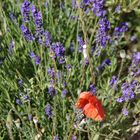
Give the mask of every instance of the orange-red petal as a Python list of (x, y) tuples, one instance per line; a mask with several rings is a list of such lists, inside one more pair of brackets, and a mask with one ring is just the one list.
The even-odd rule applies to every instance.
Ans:
[(90, 93), (91, 92), (82, 92), (79, 97), (78, 101), (76, 103), (76, 107), (83, 110), (83, 113), (89, 118), (91, 118), (96, 121), (101, 121), (105, 119), (105, 115), (104, 110), (100, 101), (99, 99), (98, 101), (98, 98)]
[(93, 96), (90, 92), (82, 92), (79, 97), (80, 98), (88, 100)]
[(76, 105), (77, 108), (82, 109), (83, 109), (86, 104), (88, 104), (88, 100), (84, 99), (80, 98), (82, 99), (78, 99), (78, 100), (75, 105)]
[(96, 121), (101, 121), (105, 119), (105, 115), (103, 110), (100, 108), (100, 109), (95, 107), (93, 104), (90, 103), (88, 104), (83, 108), (83, 113), (87, 116), (85, 117), (91, 118)]

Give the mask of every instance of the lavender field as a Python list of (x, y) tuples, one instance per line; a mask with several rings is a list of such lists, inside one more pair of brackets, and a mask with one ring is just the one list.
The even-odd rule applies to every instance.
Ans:
[(0, 0), (0, 140), (140, 140), (140, 0)]

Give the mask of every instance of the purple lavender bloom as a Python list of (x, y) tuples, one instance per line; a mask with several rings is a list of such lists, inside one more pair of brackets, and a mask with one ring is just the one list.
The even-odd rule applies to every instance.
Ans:
[(85, 60), (85, 65), (88, 66), (89, 65), (89, 61), (87, 57)]
[(110, 81), (110, 85), (111, 87), (115, 84), (117, 83), (117, 77), (116, 76), (112, 76), (112, 79)]
[(78, 36), (77, 39), (78, 42), (81, 47), (84, 45), (85, 45), (85, 43), (82, 37)]
[(45, 5), (45, 7), (48, 8), (49, 4), (46, 0)]
[(21, 26), (20, 28), (23, 34), (24, 38), (28, 41), (33, 41), (34, 39), (33, 35), (32, 34), (26, 26), (22, 25)]
[(140, 74), (140, 68), (138, 68), (138, 69), (134, 75), (136, 77), (138, 77)]
[(69, 63), (66, 67), (69, 71), (72, 67)]
[(128, 112), (129, 113), (127, 109), (125, 107), (124, 109), (123, 107), (122, 112), (124, 116), (128, 116)]
[(85, 43), (82, 37), (78, 36), (77, 39), (77, 40), (79, 44), (78, 52), (81, 53), (83, 52), (83, 47), (85, 44)]
[(120, 4), (119, 6), (118, 4), (115, 9), (115, 13), (119, 13), (121, 8)]
[(74, 135), (73, 135), (71, 140), (77, 140), (77, 137)]
[(25, 101), (29, 101), (29, 99), (30, 99), (28, 95), (23, 95), (24, 102)]
[(75, 8), (76, 2), (76, 0), (72, 0), (72, 7)]
[(65, 81), (63, 84), (64, 87), (67, 87), (67, 83)]
[(60, 2), (60, 9), (63, 9), (61, 10), (65, 9), (65, 6), (63, 2)]
[(83, 4), (88, 5), (91, 3), (91, 0), (83, 0)]
[(107, 19), (106, 17), (99, 19), (98, 25), (99, 23), (99, 29), (97, 31), (96, 35), (96, 39), (97, 47), (99, 45), (103, 47), (105, 47), (106, 46), (108, 41), (109, 41), (110, 37), (107, 33), (109, 31), (110, 27), (110, 23)]
[(133, 56), (133, 61), (132, 62), (137, 65), (138, 64), (140, 64), (140, 52), (136, 52)]
[(91, 9), (89, 8), (87, 8), (85, 12), (85, 14), (88, 14), (89, 13)]
[(107, 13), (105, 9), (104, 10), (105, 0), (93, 0), (94, 4), (93, 2), (93, 8), (92, 9), (94, 13), (97, 17), (104, 17), (106, 14)]
[(38, 56), (36, 56), (35, 61), (36, 65), (39, 65), (41, 62), (41, 58)]
[(54, 68), (48, 68), (48, 73), (51, 78), (54, 78), (55, 77), (55, 73)]
[(65, 57), (60, 57), (58, 61), (59, 61), (59, 64), (63, 64), (67, 61), (65, 61)]
[(52, 39), (52, 37), (48, 30), (47, 29), (44, 33), (45, 39), (45, 43), (46, 47), (50, 46)]
[(21, 87), (23, 87), (23, 83), (24, 85), (23, 80), (19, 79), (21, 80), (18, 80), (18, 85)]
[(30, 52), (29, 56), (33, 59), (34, 59), (36, 65), (39, 65), (41, 62), (41, 58), (34, 53), (35, 52)]
[(52, 118), (53, 114), (52, 113), (52, 109), (50, 104), (48, 104), (45, 108), (45, 114), (49, 117), (47, 118)]
[(43, 23), (42, 19), (42, 15), (40, 11), (36, 11), (38, 10), (36, 8), (34, 4), (32, 7), (32, 12), (34, 21), (37, 28), (40, 28), (41, 27)]
[(33, 120), (33, 118), (32, 114), (29, 114), (28, 116), (28, 120), (31, 121)]
[(96, 88), (94, 84), (91, 84), (89, 87), (89, 91), (93, 94), (97, 93), (96, 92)]
[(54, 87), (52, 86), (50, 87), (49, 87), (48, 91), (51, 96), (52, 96), (56, 95), (56, 91)]
[(124, 100), (122, 97), (121, 98), (117, 98), (116, 101), (120, 103), (122, 103)]
[(128, 23), (126, 22), (124, 22), (119, 25), (121, 26), (116, 27), (114, 31), (115, 38), (116, 36), (117, 38), (122, 35), (122, 33), (126, 32), (128, 29)]
[(52, 140), (59, 140), (58, 136), (54, 136), (54, 139)]
[(68, 90), (66, 89), (65, 88), (62, 92), (62, 96), (63, 98), (68, 94)]
[(26, 22), (30, 21), (29, 20), (30, 8), (30, 2), (28, 0), (24, 0), (24, 1), (21, 6), (21, 12), (23, 17), (23, 21)]
[(40, 37), (43, 33), (43, 26), (42, 28), (43, 23), (42, 19), (42, 15), (40, 11), (36, 11), (38, 10), (36, 8), (34, 4), (32, 7), (32, 13), (34, 21), (36, 28), (36, 37), (39, 38), (40, 38)]
[(73, 52), (74, 52), (74, 45), (73, 41), (70, 45), (70, 51)]
[(126, 82), (122, 84), (121, 89), (123, 94), (122, 97), (117, 99), (117, 102), (129, 101), (129, 100), (134, 98), (135, 97), (134, 90), (136, 85), (136, 81), (132, 81), (130, 84)]
[(15, 23), (17, 22), (16, 19), (16, 18), (13, 12), (10, 12), (9, 15), (11, 20)]
[(34, 52), (32, 50), (29, 55), (31, 58), (35, 58), (36, 56)]
[(99, 26), (101, 31), (105, 32), (109, 30), (110, 28), (110, 23), (107, 19), (107, 17), (103, 17), (105, 18), (100, 18), (98, 22)]
[(111, 65), (111, 63), (110, 59), (106, 59), (102, 62), (102, 66), (109, 65)]
[(54, 53), (54, 58), (58, 58), (59, 63), (61, 64), (65, 62), (64, 53), (65, 53), (65, 49), (63, 45), (59, 42), (55, 43), (54, 42), (51, 46), (51, 48)]
[(12, 53), (14, 46), (14, 41), (12, 40), (10, 44), (8, 52), (11, 53)]
[(138, 36), (135, 35), (131, 36), (130, 41), (132, 42), (136, 42), (137, 41), (137, 37)]
[(22, 103), (20, 99), (16, 99), (16, 103), (17, 105), (21, 105)]
[(98, 70), (102, 70), (106, 67), (105, 66), (109, 65), (107, 66), (111, 65), (111, 63), (110, 59), (105, 59), (102, 63), (98, 68)]

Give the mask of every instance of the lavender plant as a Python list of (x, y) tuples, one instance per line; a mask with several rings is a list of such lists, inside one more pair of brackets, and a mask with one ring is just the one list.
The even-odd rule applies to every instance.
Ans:
[[(139, 97), (140, 93), (140, 57), (139, 38), (140, 34), (139, 9), (140, 4), (139, 0), (122, 1), (100, 0), (83, 0), (57, 1), (47, 0), (49, 1), (15, 0), (0, 1), (0, 80), (0, 139), (8, 139), (12, 140), (16, 139), (45, 140), (102, 140), (107, 139), (114, 140), (131, 139), (140, 129), (140, 101)], [(106, 115), (105, 120), (98, 122), (88, 118), (83, 114), (82, 110), (76, 110), (75, 103), (79, 95), (83, 91), (90, 91), (91, 94), (99, 98), (103, 106)]]

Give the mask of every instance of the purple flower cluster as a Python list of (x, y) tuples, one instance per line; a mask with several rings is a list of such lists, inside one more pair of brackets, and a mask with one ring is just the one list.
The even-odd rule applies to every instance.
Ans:
[(77, 137), (74, 135), (73, 135), (71, 140), (77, 140)]
[(31, 121), (33, 120), (33, 115), (31, 114), (28, 115), (28, 120)]
[(89, 91), (93, 94), (97, 93), (96, 92), (96, 88), (94, 84), (91, 84), (89, 87)]
[(10, 12), (9, 15), (10, 19), (15, 23), (17, 23), (16, 17), (15, 16), (13, 12)]
[(18, 79), (18, 85), (21, 87), (23, 87), (24, 82), (23, 81), (21, 78), (19, 81)]
[(121, 8), (120, 4), (119, 6), (118, 4), (115, 9), (115, 13), (119, 13)]
[(30, 8), (30, 2), (28, 0), (24, 0), (24, 1), (21, 6), (21, 12), (23, 17), (23, 21), (26, 22), (30, 21), (29, 20)]
[(140, 52), (136, 52), (135, 54), (134, 52), (132, 64), (133, 63), (136, 65), (140, 64)]
[(29, 56), (33, 59), (35, 60), (36, 65), (39, 65), (41, 62), (41, 58), (34, 53), (35, 52), (30, 52)]
[(65, 49), (63, 45), (59, 42), (55, 43), (54, 42), (51, 46), (51, 48), (54, 54), (54, 58), (57, 58), (60, 64), (65, 63), (65, 59), (64, 55), (65, 53)]
[(92, 9), (94, 13), (97, 17), (104, 17), (106, 14), (107, 13), (105, 9), (104, 10), (105, 0), (93, 0), (94, 4), (93, 2), (93, 8)]
[(9, 48), (8, 52), (11, 53), (12, 53), (14, 46), (14, 41), (12, 40), (9, 46)]
[(80, 53), (83, 52), (83, 47), (85, 44), (85, 43), (82, 37), (78, 36), (77, 38), (78, 44), (79, 42), (79, 46), (78, 50)]
[(133, 99), (135, 97), (134, 92), (135, 87), (136, 85), (136, 81), (132, 81), (130, 84), (125, 82), (124, 84), (123, 82), (121, 89), (123, 94), (122, 97), (119, 98), (118, 97), (116, 101), (122, 103), (120, 102), (129, 101), (131, 99)]
[(112, 79), (110, 81), (110, 86), (113, 87), (113, 85), (117, 83), (117, 77), (116, 76), (112, 76)]
[(140, 74), (140, 52), (137, 52), (133, 54), (133, 57), (131, 65), (129, 69), (129, 71), (130, 75), (134, 77), (138, 77)]
[(115, 28), (114, 32), (114, 36), (117, 38), (122, 35), (122, 33), (126, 32), (128, 29), (128, 23), (126, 22), (121, 23), (118, 27)]
[(47, 29), (44, 33), (45, 41), (45, 45), (46, 47), (50, 46), (52, 39), (52, 37), (49, 31)]
[(56, 137), (55, 135), (53, 140), (59, 140), (59, 138), (56, 134)]
[(63, 89), (65, 90), (62, 90), (62, 95), (63, 99), (68, 93), (68, 90), (67, 89)]
[(22, 103), (21, 100), (17, 98), (16, 100), (16, 104), (19, 105), (23, 104)]
[(86, 5), (88, 5), (92, 2), (94, 1), (92, 0), (83, 0), (83, 4)]
[(48, 75), (52, 78), (56, 77), (55, 76), (55, 73), (54, 68), (48, 68)]
[(48, 89), (48, 94), (49, 92), (50, 96), (55, 96), (56, 95), (56, 91), (54, 87), (52, 86), (51, 85)]
[(52, 118), (53, 114), (52, 113), (52, 108), (50, 104), (48, 104), (45, 108), (45, 114), (49, 117), (47, 118)]
[(33, 35), (32, 34), (26, 26), (22, 25), (21, 26), (20, 28), (23, 34), (24, 38), (28, 41), (33, 41), (34, 39)]
[(42, 36), (43, 32), (43, 28), (42, 27), (43, 23), (42, 19), (42, 15), (40, 11), (36, 11), (38, 10), (36, 8), (34, 4), (32, 7), (32, 13), (34, 21), (36, 28), (36, 37), (39, 38), (41, 34)]
[(122, 112), (124, 116), (128, 116), (128, 112), (129, 113), (127, 109), (125, 107), (124, 109), (123, 107)]
[(96, 41), (97, 45), (99, 45), (103, 47), (105, 47), (106, 46), (108, 41), (109, 41), (110, 37), (108, 34), (108, 32), (110, 28), (110, 23), (107, 19), (106, 17), (102, 17), (104, 18), (100, 18), (98, 22), (99, 26), (96, 36)]
[(98, 70), (102, 70), (106, 67), (105, 66), (109, 65), (107, 66), (111, 65), (111, 63), (110, 59), (105, 59), (102, 63), (98, 68)]

